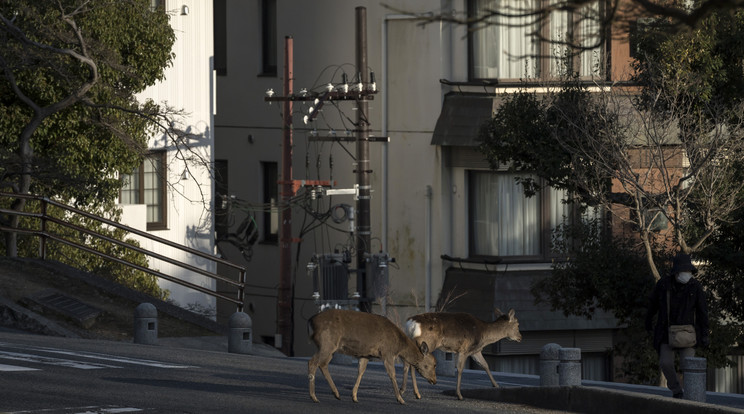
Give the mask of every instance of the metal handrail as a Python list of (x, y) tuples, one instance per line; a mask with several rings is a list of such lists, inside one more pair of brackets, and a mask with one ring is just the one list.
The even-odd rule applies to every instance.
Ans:
[[(46, 259), (46, 240), (50, 239), (144, 272), (160, 278), (236, 304), (239, 312), (243, 310), (246, 278), (246, 271), (245, 267), (237, 265), (214, 255), (197, 250), (122, 224), (95, 215), (65, 204), (41, 196), (0, 192), (0, 197), (19, 198), (41, 201), (41, 213), (24, 212), (0, 208), (0, 213), (40, 219), (40, 230), (36, 230), (24, 228), (14, 228), (0, 225), (0, 231), (16, 232), (40, 237), (40, 255), (42, 259)], [(75, 231), (79, 231), (106, 241), (202, 275), (237, 287), (237, 298), (233, 298), (204, 287), (174, 277), (99, 251), (87, 246), (66, 239), (47, 230), (47, 222), (52, 222)], [(125, 242), (63, 220), (47, 215), (47, 205), (52, 205), (75, 214), (82, 216), (145, 238), (229, 267), (239, 272), (238, 281), (233, 280), (186, 263)]]

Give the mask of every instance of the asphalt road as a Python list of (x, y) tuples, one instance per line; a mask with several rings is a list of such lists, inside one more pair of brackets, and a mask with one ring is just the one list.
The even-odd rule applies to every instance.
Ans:
[[(293, 412), (314, 413), (346, 413), (350, 411), (370, 413), (450, 413), (458, 411), (477, 413), (550, 413), (554, 411), (474, 399), (457, 401), (451, 392), (454, 388), (454, 378), (440, 378), (438, 385), (431, 385), (420, 379), (419, 384), (423, 398), (416, 401), (410, 390), (404, 395), (406, 406), (398, 404), (393, 394), (392, 385), (381, 365), (371, 363), (361, 382), (358, 404), (351, 401), (351, 391), (356, 375), (356, 366), (332, 365), (330, 370), (341, 394), (341, 400), (335, 399), (321, 374), (317, 372), (316, 389), (320, 403), (313, 403), (308, 394), (307, 359), (245, 355), (162, 346), (150, 346), (122, 342), (69, 339), (0, 331), (0, 413), (70, 414), (75, 413), (285, 413)], [(463, 388), (491, 387), (487, 377), (482, 373), (463, 377)], [(402, 373), (398, 366), (398, 382)]]

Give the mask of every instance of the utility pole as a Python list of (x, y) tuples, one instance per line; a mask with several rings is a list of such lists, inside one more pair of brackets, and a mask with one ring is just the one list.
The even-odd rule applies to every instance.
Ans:
[[(374, 75), (370, 76), (367, 67), (366, 8), (356, 7), (356, 63), (358, 79), (358, 86), (352, 90), (331, 88), (321, 94), (293, 93), (293, 40), (291, 36), (285, 37), (283, 96), (274, 96), (273, 89), (267, 90), (266, 102), (283, 102), (283, 132), (280, 206), (280, 268), (277, 304), (277, 333), (281, 340), (281, 351), (287, 355), (292, 353), (293, 326), (292, 265), (292, 243), (299, 241), (292, 238), (292, 222), (291, 199), (300, 187), (335, 187), (335, 182), (315, 180), (296, 180), (292, 178), (293, 119), (292, 114), (294, 101), (313, 102), (310, 111), (305, 117), (305, 123), (312, 122), (325, 102), (330, 101), (357, 101), (356, 155), (357, 217), (354, 230), (356, 238), (357, 260), (357, 289), (360, 296), (360, 308), (365, 311), (371, 311), (371, 299), (367, 296), (369, 291), (366, 270), (371, 242), (370, 207), (371, 192), (370, 175), (369, 142), (389, 142), (389, 137), (369, 137), (368, 101), (377, 93)], [(351, 194), (343, 190), (327, 190), (342, 194)], [(339, 141), (346, 139), (339, 137), (333, 137), (328, 140)]]
[[(293, 303), (291, 282), (292, 230), (292, 211), (290, 203), (291, 198), (294, 194), (292, 183), (292, 148), (293, 144), (292, 127), (292, 120), (293, 100), (284, 100), (283, 105), (283, 127), (281, 188), (280, 245), (280, 269), (277, 308), (277, 331), (281, 337), (281, 351), (286, 355), (290, 356), (292, 351), (293, 309)], [(283, 92), (284, 96), (291, 96), (293, 92), (293, 40), (291, 36), (285, 36), (284, 71), (284, 81)]]
[[(357, 288), (361, 298), (360, 309), (367, 312), (371, 312), (371, 302), (368, 296), (368, 284), (366, 272), (367, 255), (370, 249), (371, 237), (370, 213), (371, 195), (370, 176), (369, 133), (368, 106), (367, 100), (360, 96), (357, 100), (357, 126), (356, 157), (357, 161), (356, 174), (358, 188), (356, 232), (357, 244)], [(364, 85), (368, 84), (367, 67), (366, 7), (356, 7), (356, 65), (360, 83)]]

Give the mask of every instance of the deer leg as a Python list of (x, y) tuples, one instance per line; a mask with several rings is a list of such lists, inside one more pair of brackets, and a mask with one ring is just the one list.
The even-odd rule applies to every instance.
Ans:
[(400, 389), (401, 394), (405, 393), (407, 384), (407, 376), (410, 368), (411, 368), (410, 364), (404, 362), (403, 367), (402, 385)]
[(414, 394), (417, 399), (422, 399), (418, 389), (415, 374), (415, 370), (410, 363), (404, 363), (403, 374), (403, 381), (402, 385), (400, 389), (401, 395), (405, 393), (407, 381), (408, 373), (410, 369), (412, 385), (414, 390)]
[[(332, 378), (328, 369), (328, 366), (332, 358), (332, 353), (325, 355), (321, 358), (318, 353), (313, 357), (309, 363), (309, 367), (313, 363), (315, 367), (319, 367), (330, 387), (336, 399), (340, 399), (340, 395), (336, 386)], [(311, 397), (315, 397), (314, 380), (314, 376), (315, 370), (313, 370), (309, 375), (311, 386)], [(317, 397), (313, 400), (317, 402)]]
[(460, 390), (461, 382), (461, 378), (465, 363), (468, 357), (462, 354), (463, 353), (458, 353), (456, 365), (457, 369), (456, 393), (458, 400), (464, 400)]
[(358, 367), (358, 375), (354, 386), (352, 392), (352, 398), (353, 402), (358, 402), (357, 395), (358, 390), (361, 380), (362, 376), (366, 369), (369, 360), (366, 358), (360, 357)]
[(318, 366), (318, 362), (319, 358), (317, 352), (308, 362), (308, 369), (309, 389), (309, 393), (313, 401), (317, 403), (319, 401), (316, 396), (315, 391), (315, 374), (317, 370)]
[(494, 379), (491, 372), (487, 362), (483, 356), (482, 351), (472, 355), (470, 356), (484, 369), (488, 376), (491, 382), (494, 387), (498, 388), (499, 386)]
[(392, 383), (394, 388), (394, 392), (397, 400), (400, 404), (406, 404), (402, 397), (399, 390), (395, 375), (395, 367), (394, 358), (385, 358), (383, 361), (384, 366)]
[(421, 399), (421, 395), (419, 392), (417, 385), (416, 374), (416, 370), (414, 369), (410, 369), (411, 373), (412, 387), (413, 385), (414, 394), (417, 399)]

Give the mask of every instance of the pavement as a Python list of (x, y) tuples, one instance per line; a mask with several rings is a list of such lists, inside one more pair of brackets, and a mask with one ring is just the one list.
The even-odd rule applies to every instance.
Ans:
[[(744, 414), (744, 395), (738, 394), (706, 392), (706, 403), (677, 399), (673, 399), (669, 390), (659, 387), (585, 380), (578, 386), (541, 387), (539, 376), (493, 372), (496, 381), (501, 384), (501, 388), (492, 388), (483, 370), (465, 370), (463, 376), (483, 376), (484, 387), (475, 389), (462, 388), (462, 393), (465, 398), (488, 400), (525, 405), (550, 410), (579, 413), (624, 414), (630, 413), (637, 414)], [(168, 347), (198, 349), (216, 352), (228, 352), (228, 337), (211, 336), (206, 337), (172, 338), (158, 338), (158, 345)], [(251, 354), (270, 357), (286, 357), (283, 353), (269, 345), (253, 343)], [(377, 362), (370, 362), (370, 366), (377, 364), (382, 364)], [(442, 390), (446, 393), (451, 392), (454, 397), (454, 391)], [(297, 359), (308, 359), (306, 356)]]

